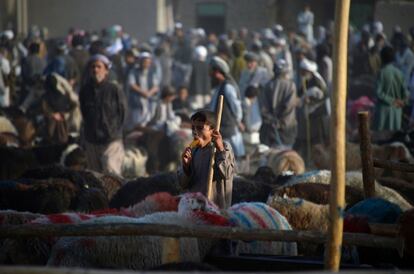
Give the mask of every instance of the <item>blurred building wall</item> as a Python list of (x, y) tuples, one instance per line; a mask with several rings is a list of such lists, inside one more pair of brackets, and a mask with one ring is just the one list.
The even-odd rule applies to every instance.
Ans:
[(414, 1), (385, 1), (383, 0), (378, 2), (375, 8), (375, 19), (380, 20), (383, 24), (385, 33), (390, 37), (393, 27), (398, 24), (401, 28), (404, 33), (408, 32), (409, 28), (414, 26)]
[(277, 6), (277, 0), (206, 0), (174, 0), (174, 17), (176, 21), (182, 22), (185, 28), (196, 27), (204, 27), (207, 23), (207, 31), (209, 22), (208, 18), (211, 18), (210, 26), (214, 29), (217, 20), (223, 23), (221, 30), (226, 31), (232, 29), (238, 29), (242, 27), (247, 27), (253, 30), (258, 30), (265, 27), (271, 27), (275, 22)]
[(49, 30), (50, 36), (61, 36), (67, 33), (68, 29), (72, 27), (88, 30), (98, 30), (116, 24), (123, 26), (124, 30), (140, 40), (146, 40), (158, 30), (166, 27), (159, 24), (167, 23), (166, 20), (159, 20), (157, 5), (163, 6), (161, 17), (165, 18), (166, 14), (165, 7), (167, 0), (119, 0), (115, 1), (111, 0), (28, 0), (28, 19), (29, 25), (37, 25), (41, 27), (46, 26)]

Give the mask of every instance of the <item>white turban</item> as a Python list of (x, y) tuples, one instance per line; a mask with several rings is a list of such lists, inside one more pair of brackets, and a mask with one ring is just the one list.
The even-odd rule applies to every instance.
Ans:
[(90, 58), (89, 63), (95, 62), (97, 61), (101, 61), (108, 69), (111, 68), (112, 63), (111, 62), (105, 55), (100, 54), (96, 54), (94, 55)]
[(202, 46), (197, 46), (195, 49), (195, 59), (200, 61), (204, 61), (206, 58), (208, 53), (206, 47)]
[(317, 71), (318, 67), (316, 63), (308, 59), (304, 58), (300, 63), (300, 69), (301, 69), (314, 73), (318, 72)]

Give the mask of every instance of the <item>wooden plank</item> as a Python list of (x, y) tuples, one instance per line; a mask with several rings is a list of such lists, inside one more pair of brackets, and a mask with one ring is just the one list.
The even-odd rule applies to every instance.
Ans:
[(374, 167), (393, 170), (404, 172), (414, 173), (414, 165), (412, 164), (404, 163), (393, 161), (377, 159), (373, 159), (373, 163)]
[(372, 156), (371, 137), (369, 123), (369, 116), (370, 118), (369, 112), (364, 111), (358, 113), (359, 123), (360, 147), (361, 153), (361, 158), (363, 178), (363, 182), (365, 198), (375, 197), (375, 178), (373, 160)]
[[(59, 224), (35, 225), (31, 224), (27, 225), (0, 225), (0, 238), (17, 238), (40, 237), (63, 236), (128, 236), (149, 235), (169, 237), (190, 237), (216, 239), (225, 239), (250, 241), (254, 240), (296, 242), (326, 243), (327, 238), (327, 234), (317, 231), (302, 231), (280, 230), (249, 229), (209, 226), (183, 226), (159, 224), (121, 224), (114, 223), (110, 224)], [(390, 248), (402, 250), (403, 244), (403, 240), (399, 238), (394, 238), (378, 236), (368, 234), (352, 233), (343, 233), (343, 241), (345, 244), (370, 247)]]
[[(158, 271), (160, 272), (146, 271), (110, 270), (96, 269), (74, 268), (40, 267), (42, 266), (0, 266), (0, 273), (3, 274), (120, 274), (118, 273), (127, 274), (137, 274), (160, 273), (182, 273), (182, 271), (170, 272), (172, 271)], [(400, 273), (411, 273), (408, 271), (375, 270), (375, 274), (388, 274), (397, 272)], [(367, 273), (367, 269), (362, 270), (357, 270), (341, 271), (341, 273), (346, 274), (363, 274)], [(254, 270), (250, 272), (243, 271), (233, 272), (226, 272), (222, 271), (216, 272), (208, 272), (211, 273), (226, 273), (239, 274), (258, 273)], [(290, 274), (304, 274), (306, 273), (313, 274), (316, 272), (314, 271), (289, 271)], [(266, 271), (266, 273), (280, 273), (280, 271), (274, 271), (272, 272)], [(193, 272), (187, 272), (190, 273), (195, 273)]]
[(396, 224), (387, 224), (373, 223), (369, 223), (370, 231), (371, 229), (371, 234), (384, 236), (393, 237), (398, 237), (400, 227)]
[(162, 246), (162, 258), (161, 260), (163, 264), (171, 263), (180, 262), (180, 243), (179, 238), (166, 237), (161, 241), (163, 241)]
[(330, 143), (332, 159), (331, 173), (330, 210), (330, 222), (328, 230), (327, 253), (325, 261), (325, 269), (332, 271), (338, 271), (340, 266), (343, 226), (343, 219), (345, 208), (345, 188), (346, 130), (346, 104), (347, 82), (347, 69), (348, 29), (350, 0), (337, 0), (335, 11), (335, 32), (333, 46), (333, 81), (332, 104), (331, 128)]

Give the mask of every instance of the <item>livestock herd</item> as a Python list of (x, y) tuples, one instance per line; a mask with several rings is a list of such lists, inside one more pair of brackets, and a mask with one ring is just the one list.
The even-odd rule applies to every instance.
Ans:
[[(90, 223), (94, 224), (121, 223), (156, 223), (186, 226), (193, 225), (235, 227), (251, 229), (302, 230), (327, 232), (329, 220), (329, 211), (328, 207), (331, 175), (328, 170), (330, 161), (327, 147), (319, 146), (313, 148), (313, 171), (309, 166), (306, 170), (299, 155), (291, 150), (279, 151), (271, 149), (257, 157), (265, 157), (265, 162), (252, 158), (249, 166), (251, 172), (237, 175), (233, 183), (233, 206), (226, 210), (221, 210), (199, 193), (187, 193), (179, 186), (175, 172), (163, 172), (147, 176), (143, 170), (142, 154), (137, 161), (130, 160), (130, 176), (122, 178), (112, 174), (103, 174), (85, 169), (82, 163), (82, 149), (68, 145), (57, 145), (25, 147), (23, 141), (16, 140), (18, 147), (12, 146), (8, 134), (1, 134), (0, 151), (0, 225), (18, 225), (35, 226), (39, 224), (67, 224)], [(364, 194), (358, 145), (350, 142), (347, 146), (346, 203), (344, 230), (350, 232), (371, 233), (370, 223), (397, 225), (399, 237), (404, 238), (405, 246), (402, 256), (395, 250), (374, 250), (370, 248), (344, 246), (343, 255), (351, 250), (352, 256), (343, 256), (343, 262), (357, 265), (368, 264), (376, 267), (393, 266), (413, 269), (414, 245), (414, 184), (414, 176), (389, 170), (376, 170), (376, 198), (364, 199)], [(86, 236), (82, 237), (42, 237), (26, 239), (0, 238), (0, 265), (39, 265), (93, 268), (142, 269), (162, 269), (162, 242), (158, 236)], [(254, 254), (264, 254), (290, 256), (323, 256), (324, 249), (321, 245), (297, 242), (279, 242), (212, 240), (189, 238), (180, 238), (180, 257), (187, 263), (205, 263), (211, 254), (227, 255)], [(376, 158), (414, 163), (411, 153), (403, 143), (374, 145), (373, 152)]]

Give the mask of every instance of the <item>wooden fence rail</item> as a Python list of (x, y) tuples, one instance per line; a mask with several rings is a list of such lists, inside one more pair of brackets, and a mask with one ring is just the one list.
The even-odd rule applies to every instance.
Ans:
[[(200, 273), (200, 271), (185, 272), (176, 270), (178, 271), (173, 272), (169, 271), (148, 271), (142, 270), (138, 271), (126, 270), (115, 270), (93, 269), (69, 268), (46, 267), (32, 266), (0, 266), (0, 273), (3, 274), (121, 274), (143, 274), (166, 273)], [(380, 270), (376, 269), (375, 272), (377, 274), (413, 273), (412, 272), (395, 269), (389, 270)], [(346, 274), (366, 274), (368, 270), (343, 270), (339, 273)], [(289, 274), (312, 274), (319, 273), (322, 271), (301, 271), (299, 270), (294, 272), (289, 272)], [(241, 272), (239, 271), (237, 272), (231, 272), (232, 274), (256, 274), (258, 271), (245, 271)], [(274, 270), (270, 272), (266, 271), (267, 274), (277, 273), (281, 273), (280, 271)], [(211, 273), (219, 273), (226, 274), (231, 273), (229, 272), (221, 271), (215, 272), (208, 272)]]
[[(208, 226), (189, 226), (184, 227), (175, 225), (155, 224), (123, 224), (114, 223), (112, 224), (77, 224), (15, 225), (0, 225), (0, 238), (16, 238), (62, 236), (116, 236), (149, 235), (169, 237), (189, 237), (219, 239), (226, 239), (252, 241), (252, 240), (297, 242), (310, 242), (320, 244), (326, 243), (327, 236), (326, 233), (311, 231), (264, 230), (260, 229), (248, 230), (239, 228), (235, 228)], [(367, 234), (351, 233), (344, 233), (343, 238), (344, 244), (371, 247), (396, 249), (401, 253), (404, 243), (403, 239), (386, 237)]]
[(414, 166), (413, 164), (403, 163), (394, 161), (375, 159), (374, 157), (373, 162), (373, 166), (377, 168), (390, 169), (398, 171), (405, 172), (414, 173)]

